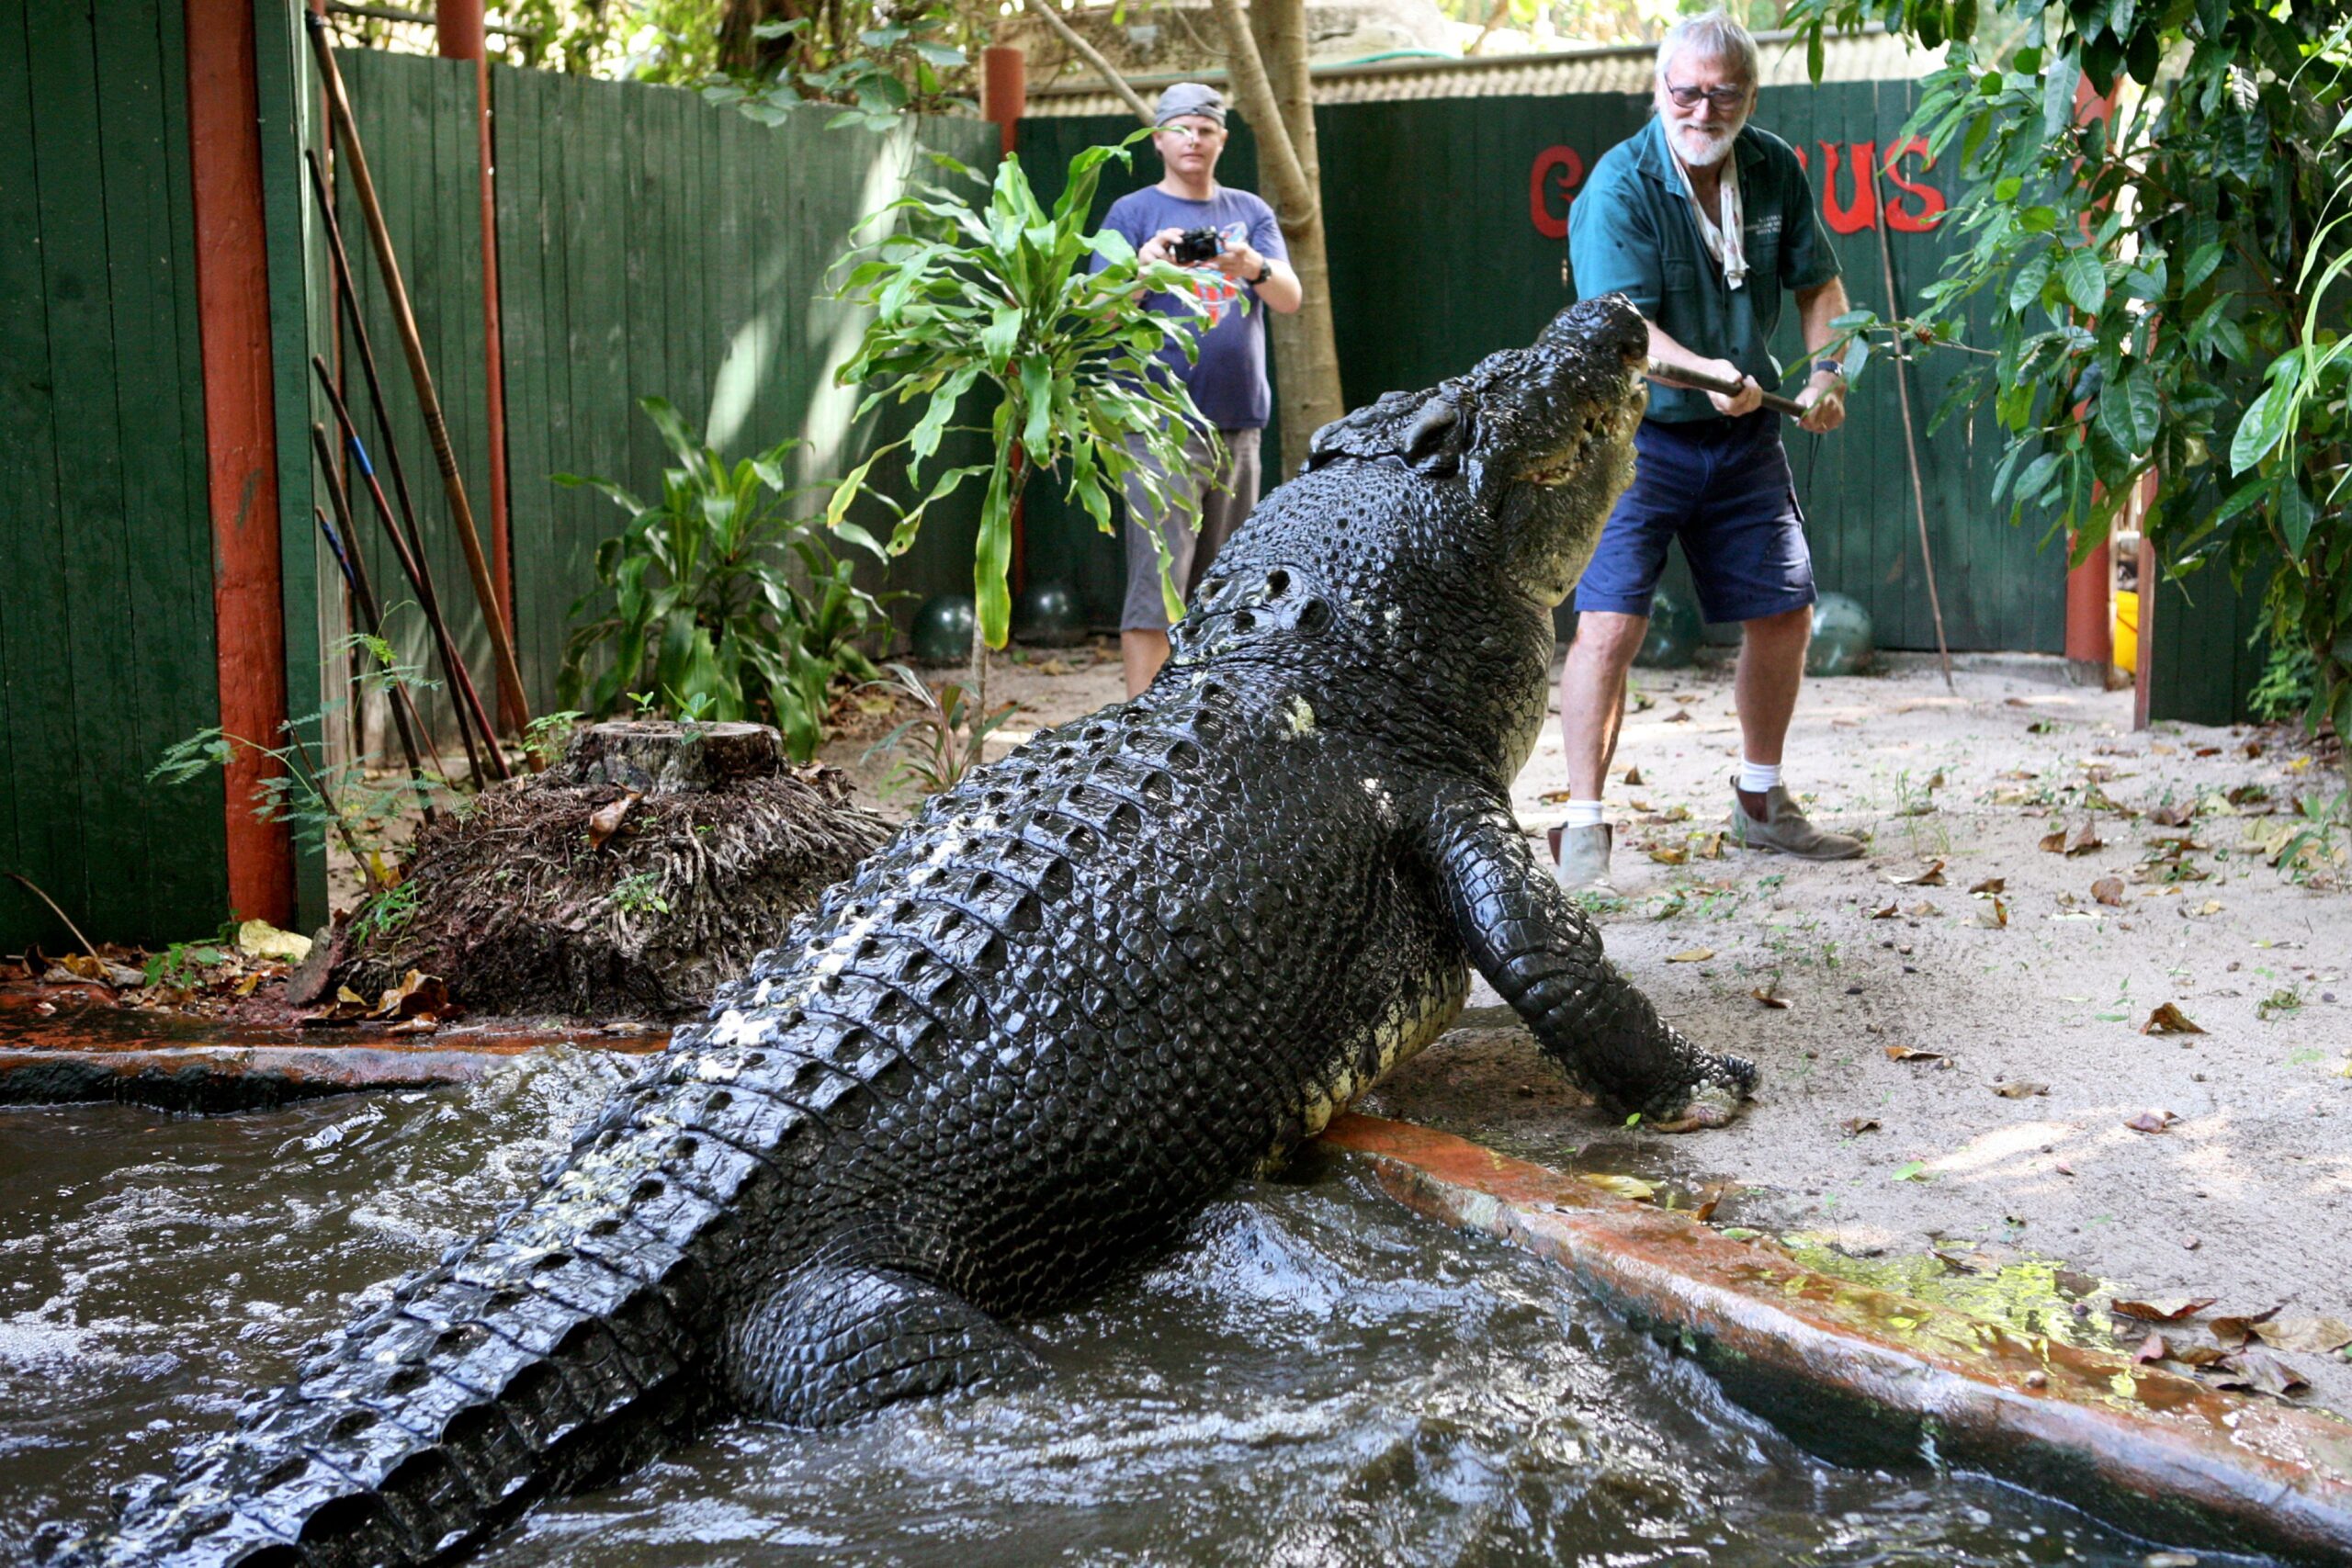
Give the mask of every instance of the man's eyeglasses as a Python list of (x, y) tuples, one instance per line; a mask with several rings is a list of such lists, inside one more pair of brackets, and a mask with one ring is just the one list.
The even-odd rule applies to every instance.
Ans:
[(1718, 111), (1728, 112), (1737, 109), (1745, 102), (1749, 89), (1743, 85), (1726, 85), (1706, 88), (1690, 85), (1668, 85), (1668, 93), (1677, 105), (1686, 108), (1695, 107), (1703, 96)]

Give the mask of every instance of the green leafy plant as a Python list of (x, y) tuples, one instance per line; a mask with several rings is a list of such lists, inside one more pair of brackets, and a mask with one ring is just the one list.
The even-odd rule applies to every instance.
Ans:
[(633, 874), (616, 883), (610, 897), (613, 907), (626, 913), (670, 913), (670, 904), (659, 890), (660, 879), (658, 874), (650, 871)]
[(352, 918), (350, 931), (355, 941), (364, 943), (390, 934), (403, 926), (416, 912), (419, 899), (419, 886), (412, 881), (404, 881), (396, 886), (378, 891), (363, 902)]
[(778, 123), (798, 103), (812, 101), (847, 105), (827, 123), (885, 131), (904, 113), (977, 108), (961, 92), (968, 84), (970, 62), (961, 40), (986, 42), (987, 25), (946, 4), (900, 9), (851, 4), (759, 22), (747, 28), (749, 47), (730, 51), (737, 66), (734, 77), (706, 85), (703, 95), (712, 102), (739, 105), (744, 113), (764, 123)]
[[(812, 518), (795, 514), (792, 503), (819, 487), (788, 485), (783, 466), (797, 441), (787, 440), (730, 465), (690, 431), (666, 399), (639, 399), (676, 461), (664, 470), (662, 496), (650, 503), (612, 480), (555, 475), (558, 484), (594, 487), (630, 514), (623, 532), (599, 545), (595, 559), (597, 588), (571, 607), (575, 620), (609, 595), (602, 613), (571, 631), (558, 682), (562, 702), (595, 715), (614, 711), (624, 702), (714, 720), (758, 718), (775, 723), (793, 759), (807, 761), (823, 739), (835, 679), (874, 679), (879, 671), (856, 645), (885, 620), (884, 601), (855, 585), (854, 562), (837, 555)], [(837, 522), (833, 533), (882, 560), (881, 546), (854, 523)]]
[[(1920, 133), (1939, 158), (1956, 152), (1962, 189), (1945, 220), (1962, 240), (1914, 321), (1848, 315), (1849, 369), (1870, 357), (1871, 334), (1968, 347), (1976, 356), (1939, 418), (1987, 402), (2010, 439), (1991, 498), (2012, 513), (2041, 508), (2087, 552), (2144, 475), (2154, 474), (2154, 499), (2142, 526), (2170, 576), (2212, 565), (2270, 571), (2266, 614), (2274, 643), (2307, 649), (2315, 671), (2307, 719), (2352, 735), (2352, 355), (2345, 326), (2352, 251), (2352, 24), (2341, 6), (2254, 0), (1794, 0), (1787, 22), (1807, 39), (1817, 80), (1824, 31), (1878, 21), (1947, 52), (1896, 145)], [(2075, 86), (2085, 77), (2108, 107), (2078, 112)]]
[(587, 716), (579, 710), (567, 709), (536, 716), (526, 728), (521, 742), (522, 749), (535, 770), (542, 770), (560, 759), (579, 721)]
[(212, 726), (170, 746), (147, 775), (149, 781), (175, 785), (230, 765), (241, 750), (258, 757), (263, 772), (254, 792), (253, 813), (260, 820), (288, 824), (299, 841), (320, 848), (331, 833), (344, 846), (374, 896), (391, 890), (398, 879), (390, 865), (392, 834), (414, 801), (446, 786), (435, 777), (371, 774), (361, 760), (322, 766), (300, 738), (302, 729), (327, 717), (324, 711), (288, 720), (280, 728), (287, 743), (274, 748)]
[(149, 954), (144, 968), (144, 984), (175, 990), (191, 988), (200, 980), (200, 971), (226, 962), (234, 953), (233, 937), (201, 942), (173, 942), (163, 953)]
[[(992, 649), (1007, 643), (1012, 514), (1024, 483), (1047, 472), (1106, 534), (1113, 531), (1112, 497), (1135, 475), (1155, 503), (1167, 497), (1171, 477), (1194, 474), (1198, 460), (1187, 454), (1187, 432), (1211, 432), (1181, 382), (1157, 370), (1152, 357), (1168, 351), (1193, 356), (1204, 311), (1193, 276), (1169, 263), (1144, 264), (1117, 232), (1089, 232), (1091, 202), (1103, 163), (1126, 159), (1138, 133), (1121, 145), (1087, 148), (1071, 160), (1064, 190), (1049, 212), (1038, 201), (1017, 156), (1004, 157), (991, 182), (951, 157), (931, 154), (937, 166), (989, 193), (978, 208), (958, 188), (924, 183), (864, 223), (897, 227), (858, 253), (837, 294), (873, 311), (856, 352), (837, 374), (839, 383), (867, 388), (861, 413), (887, 400), (924, 404), (909, 435), (879, 446), (833, 491), (826, 521), (840, 529), (877, 460), (903, 446), (911, 486), (940, 448), (963, 400), (978, 389), (989, 393), (989, 460), (945, 468), (910, 507), (879, 496), (897, 514), (888, 553), (909, 549), (928, 510), (976, 477), (984, 482), (974, 568), (980, 639)], [(1173, 316), (1146, 310), (1142, 295), (1163, 290), (1189, 307)], [(1182, 612), (1162, 546), (1163, 584), (1172, 616)]]
[(1018, 705), (1007, 704), (992, 713), (980, 713), (976, 696), (958, 682), (944, 682), (935, 690), (908, 665), (892, 663), (889, 680), (874, 683), (916, 704), (916, 715), (895, 728), (867, 750), (865, 758), (895, 754), (894, 763), (884, 780), (883, 793), (889, 796), (911, 788), (927, 795), (953, 786), (980, 758), (985, 739), (1011, 718)]

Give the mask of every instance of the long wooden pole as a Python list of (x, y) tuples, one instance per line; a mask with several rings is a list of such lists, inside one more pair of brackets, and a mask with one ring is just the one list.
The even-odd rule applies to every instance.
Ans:
[(342, 152), (348, 159), (353, 183), (382, 274), (395, 324), (414, 380), (424, 421), (440, 470), (457, 533), (492, 645), (500, 694), (507, 711), (527, 726), (529, 712), (506, 623), (459, 473), (414, 317), (322, 19), (305, 10), (305, 21), (319, 66)]
[(1875, 224), (1889, 317), (1898, 320), (1893, 337), (1896, 363), (1894, 372), (1918, 536), (1942, 673), (1949, 693), (1956, 690), (1935, 572), (1914, 425), (1907, 388), (1908, 358), (1905, 333), (1900, 325), (1901, 303), (1897, 296), (1885, 220), (1886, 206), (1879, 194), (1879, 168), (1874, 161), (1870, 164), (1873, 210), (1877, 216)]

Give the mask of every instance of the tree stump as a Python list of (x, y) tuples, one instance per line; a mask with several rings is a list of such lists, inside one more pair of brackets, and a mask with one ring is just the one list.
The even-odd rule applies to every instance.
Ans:
[(413, 968), (444, 980), (452, 1001), (473, 1012), (673, 1018), (700, 1010), (718, 985), (744, 975), (759, 952), (780, 943), (790, 921), (884, 841), (890, 824), (851, 801), (847, 777), (835, 769), (789, 765), (775, 729), (753, 724), (681, 724), (631, 720), (592, 725), (576, 731), (562, 761), (540, 774), (486, 794), (420, 832), (404, 858), (402, 883), (393, 898), (339, 924), (329, 994), (338, 984), (371, 998)]

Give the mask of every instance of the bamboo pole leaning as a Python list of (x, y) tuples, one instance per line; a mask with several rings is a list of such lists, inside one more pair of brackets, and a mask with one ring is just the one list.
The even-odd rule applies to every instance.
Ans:
[(527, 726), (530, 716), (506, 621), (482, 548), (410, 301), (322, 17), (306, 8), (303, 15), (339, 144), (345, 155), (390, 301), (396, 328), (414, 381), (424, 420), (452, 513), (453, 522), (490, 638), (501, 697), (517, 726)]
[(1917, 530), (1942, 674), (1948, 692), (1956, 691), (1931, 549), (1919, 459), (1907, 386), (1908, 358), (1905, 333), (1900, 325), (1901, 307), (1892, 265), (1885, 205), (1880, 191), (1879, 168), (1875, 161), (1869, 162), (1877, 240), (1889, 318), (1896, 321), (1893, 333), (1895, 379)]

